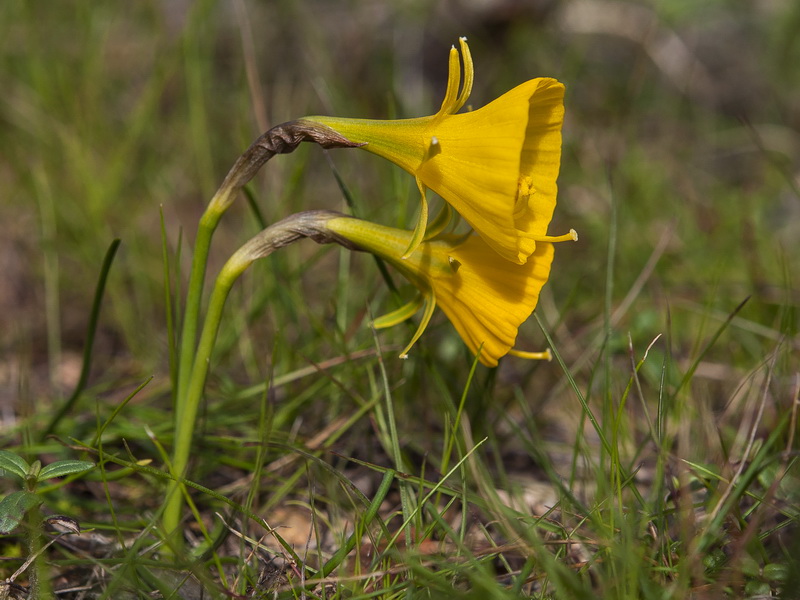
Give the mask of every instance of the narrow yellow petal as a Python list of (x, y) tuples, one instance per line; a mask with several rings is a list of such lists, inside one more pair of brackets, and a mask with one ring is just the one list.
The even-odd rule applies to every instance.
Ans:
[(406, 320), (416, 314), (423, 305), (424, 299), (423, 294), (417, 294), (414, 299), (397, 309), (373, 320), (372, 324), (375, 329), (381, 329), (394, 326)]
[(437, 236), (448, 226), (452, 219), (453, 215), (453, 211), (450, 205), (445, 202), (436, 217), (428, 223), (424, 240), (427, 241)]
[(466, 37), (460, 37), (459, 41), (461, 52), (464, 71), (464, 80), (461, 92), (450, 113), (454, 114), (460, 110), (466, 103), (471, 94), (474, 78), (474, 69), (472, 57), (468, 46)]
[(460, 71), (461, 69), (460, 60), (458, 51), (455, 47), (451, 47), (449, 58), (449, 65), (447, 89), (441, 107), (436, 116), (438, 118), (453, 113), (459, 109), (453, 109), (459, 98), (459, 90), (461, 79)]
[(425, 308), (418, 328), (408, 345), (404, 349), (399, 356), (401, 359), (408, 359), (408, 353), (412, 347), (421, 336), (430, 321), (436, 306), (436, 301), (435, 292), (431, 290), (427, 294), (423, 294), (424, 296)]
[(418, 218), (414, 231), (409, 244), (407, 248), (401, 257), (403, 259), (407, 259), (419, 246), (422, 242), (425, 236), (429, 211), (426, 196), (426, 188), (422, 181), (417, 178), (417, 184), (421, 194), (421, 201)]

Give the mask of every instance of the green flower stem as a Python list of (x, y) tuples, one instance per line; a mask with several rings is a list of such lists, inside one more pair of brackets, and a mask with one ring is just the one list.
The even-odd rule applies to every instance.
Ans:
[[(212, 200), (199, 221), (187, 292), (179, 354), (178, 377), (176, 392), (175, 419), (176, 425), (183, 420), (183, 411), (185, 403), (185, 395), (189, 384), (195, 351), (195, 347), (205, 274), (212, 236), (224, 212), (225, 208), (220, 209), (220, 204)], [(215, 199), (221, 195), (217, 192)]]
[(238, 193), (255, 175), (262, 166), (275, 155), (289, 153), (295, 150), (302, 141), (315, 142), (324, 148), (347, 147), (357, 147), (362, 144), (351, 142), (334, 131), (322, 125), (301, 119), (276, 126), (262, 135), (237, 159), (199, 221), (187, 292), (178, 362), (178, 370), (175, 397), (175, 408), (176, 424), (182, 420), (188, 386), (191, 377), (206, 268), (212, 236), (222, 216), (235, 199)]
[[(162, 520), (165, 535), (170, 536), (167, 552), (180, 548), (182, 540), (178, 530), (180, 524), (183, 505), (181, 478), (185, 477), (191, 449), (197, 414), (202, 399), (212, 352), (215, 344), (224, 306), (232, 286), (242, 273), (256, 260), (267, 256), (275, 250), (304, 237), (309, 237), (320, 243), (338, 242), (347, 247), (353, 247), (325, 228), (326, 221), (342, 215), (327, 211), (309, 211), (292, 215), (262, 231), (233, 254), (220, 271), (211, 294), (200, 339), (194, 355), (189, 376), (186, 380), (176, 408), (175, 437), (171, 470), (174, 478), (169, 485)], [(205, 261), (197, 262), (199, 269), (205, 269)]]
[[(174, 536), (171, 545), (179, 544), (183, 536), (177, 535), (177, 529), (180, 523), (183, 504), (182, 491), (179, 479), (184, 477), (191, 449), (196, 417), (202, 397), (209, 366), (210, 359), (219, 327), (224, 306), (233, 284), (253, 261), (241, 258), (240, 252), (236, 252), (229, 260), (218, 275), (210, 300), (202, 332), (190, 371), (186, 367), (187, 376), (183, 386), (178, 390), (185, 390), (185, 396), (181, 395), (176, 410), (175, 437), (171, 469), (174, 477), (168, 488), (166, 505), (164, 509), (163, 522), (165, 534)], [(190, 329), (188, 341), (193, 345), (196, 324)], [(199, 305), (199, 300), (191, 302), (195, 307), (195, 320)], [(186, 365), (192, 362), (181, 363), (182, 372)], [(205, 270), (205, 262), (197, 268)], [(191, 362), (191, 354), (182, 352), (181, 356), (188, 354)], [(202, 285), (202, 273), (199, 278)], [(192, 299), (191, 292), (188, 299)], [(187, 313), (189, 304), (187, 299)]]
[[(297, 220), (287, 219), (286, 228), (271, 231), (275, 239), (256, 237), (233, 256), (220, 273), (211, 297), (199, 345), (195, 347), (200, 319), (204, 282), (212, 236), (222, 216), (235, 199), (238, 193), (255, 175), (262, 166), (276, 154), (291, 153), (304, 141), (315, 142), (324, 148), (356, 147), (363, 145), (350, 141), (326, 126), (301, 119), (276, 126), (262, 135), (237, 159), (199, 221), (191, 267), (181, 333), (175, 394), (175, 435), (172, 473), (178, 478), (185, 475), (197, 411), (202, 395), (211, 352), (215, 341), (222, 309), (233, 282), (255, 259), (268, 254), (288, 238), (296, 239), (304, 235), (301, 231), (292, 237), (291, 227)], [(167, 545), (167, 552), (179, 547), (182, 538), (177, 533), (182, 507), (181, 487), (177, 478), (168, 489), (162, 522), (167, 535), (173, 536), (172, 543)], [(302, 218), (298, 226), (302, 230)]]

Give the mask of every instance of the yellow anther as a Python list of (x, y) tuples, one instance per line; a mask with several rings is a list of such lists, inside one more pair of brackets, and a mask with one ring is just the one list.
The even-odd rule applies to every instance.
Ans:
[(519, 197), (528, 197), (536, 192), (535, 190), (531, 176), (524, 175), (519, 178), (518, 185), (518, 193)]

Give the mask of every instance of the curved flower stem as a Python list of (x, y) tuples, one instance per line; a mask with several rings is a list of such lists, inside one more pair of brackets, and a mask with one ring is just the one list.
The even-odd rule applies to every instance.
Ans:
[[(216, 332), (209, 338), (201, 338), (200, 344), (211, 343), (205, 359), (200, 358), (201, 348), (195, 348), (200, 317), (205, 275), (212, 236), (222, 216), (235, 199), (238, 193), (273, 156), (292, 152), (304, 141), (315, 142), (324, 148), (345, 147), (357, 147), (363, 145), (351, 141), (324, 125), (300, 119), (276, 126), (259, 137), (236, 161), (199, 221), (188, 285), (178, 357), (178, 364), (174, 395), (175, 437), (174, 457), (178, 464), (172, 466), (174, 473), (182, 474), (185, 469), (196, 413), (196, 407), (204, 385), (208, 356), (214, 343)], [(174, 532), (179, 522), (182, 500), (175, 485), (171, 486), (165, 501), (164, 525), (168, 534)], [(227, 291), (241, 272), (235, 272), (239, 265), (230, 265), (233, 271), (221, 272), (211, 300), (203, 334), (205, 336), (212, 311), (221, 309), (228, 291), (220, 298), (219, 285), (225, 285), (225, 277), (230, 278)], [(190, 422), (188, 434), (184, 426)], [(215, 301), (220, 307), (212, 306)], [(187, 458), (180, 458), (185, 453)]]
[[(173, 478), (169, 484), (162, 519), (164, 532), (170, 539), (166, 547), (168, 552), (181, 548), (182, 538), (178, 529), (182, 517), (183, 495), (180, 479), (185, 477), (189, 459), (197, 414), (202, 399), (212, 352), (215, 344), (224, 306), (232, 286), (239, 277), (256, 259), (266, 257), (274, 251), (303, 237), (309, 237), (320, 243), (337, 242), (352, 249), (351, 244), (325, 229), (325, 222), (342, 215), (327, 211), (309, 211), (292, 215), (262, 231), (234, 253), (221, 269), (211, 294), (199, 342), (190, 362), (191, 367), (176, 408), (175, 435), (171, 468)], [(197, 269), (201, 273), (200, 286), (205, 268), (205, 261), (199, 261)], [(207, 228), (209, 234), (214, 231), (212, 226)]]
[(219, 211), (211, 211), (211, 204), (199, 221), (187, 290), (178, 362), (178, 377), (175, 395), (176, 400), (175, 409), (175, 423), (180, 423), (183, 419), (184, 397), (185, 391), (188, 387), (195, 354), (194, 349), (197, 332), (204, 280), (212, 236), (220, 220), (223, 213)]
[(182, 402), (176, 409), (175, 437), (173, 450), (172, 473), (175, 478), (169, 484), (163, 516), (164, 532), (173, 537), (169, 546), (178, 548), (182, 538), (177, 531), (180, 523), (183, 504), (182, 490), (179, 481), (185, 474), (191, 449), (196, 417), (202, 396), (208, 371), (211, 354), (215, 343), (223, 308), (233, 284), (252, 261), (242, 261), (237, 252), (225, 265), (218, 276), (210, 299), (205, 321), (190, 374), (186, 379), (186, 394)]
[(315, 142), (324, 148), (345, 147), (357, 147), (363, 144), (352, 142), (324, 125), (301, 119), (277, 125), (259, 137), (237, 160), (229, 171), (219, 189), (215, 194), (199, 222), (188, 286), (179, 353), (175, 401), (176, 424), (181, 419), (192, 369), (206, 267), (212, 236), (222, 216), (235, 199), (237, 194), (255, 175), (262, 166), (275, 155), (293, 152), (304, 141)]

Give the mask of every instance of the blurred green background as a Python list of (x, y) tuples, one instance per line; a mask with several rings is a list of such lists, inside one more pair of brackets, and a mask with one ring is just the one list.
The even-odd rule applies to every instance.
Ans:
[[(471, 103), (480, 105), (527, 78), (552, 75), (567, 84), (567, 114), (559, 204), (552, 230), (578, 229), (581, 243), (559, 247), (551, 283), (541, 311), (564, 326), (564, 344), (574, 343), (603, 311), (610, 231), (616, 231), (613, 301), (617, 306), (652, 257), (658, 262), (616, 324), (642, 342), (664, 328), (670, 306), (677, 336), (692, 341), (699, 324), (753, 296), (742, 317), (753, 325), (723, 351), (749, 360), (762, 353), (767, 329), (773, 339), (796, 335), (798, 253), (793, 248), (800, 233), (800, 202), (797, 191), (800, 55), (800, 8), (792, 1), (748, 2), (741, 1), (624, 3), (488, 0), (481, 2), (251, 2), (173, 1), (118, 3), (65, 2), (47, 3), (7, 0), (0, 8), (0, 44), (3, 90), (0, 105), (3, 291), (0, 297), (4, 352), (21, 350), (29, 365), (38, 369), (49, 355), (51, 372), (65, 366), (53, 353), (78, 351), (100, 257), (114, 236), (124, 241), (102, 320), (105, 368), (136, 371), (164, 368), (163, 305), (159, 210), (163, 206), (169, 242), (175, 247), (179, 230), (192, 237), (196, 218), (237, 155), (266, 127), (307, 114), (379, 117), (428, 115), (438, 108), (445, 82), (447, 49), (462, 35), (468, 36), (476, 64), (476, 84)], [(303, 208), (341, 208), (341, 198), (320, 149), (312, 148), (272, 162), (254, 186), (268, 221)], [(393, 224), (412, 222), (406, 178), (371, 156), (331, 153), (364, 215)], [(257, 229), (242, 201), (225, 221), (215, 254), (218, 261)], [(522, 341), (542, 342), (533, 326), (524, 330)]]
[[(255, 138), (272, 125), (311, 114), (387, 118), (433, 114), (445, 91), (448, 49), (461, 36), (468, 37), (477, 75), (470, 103), (479, 107), (524, 80), (552, 76), (567, 85), (562, 172), (552, 233), (578, 230), (580, 242), (558, 245), (552, 275), (536, 310), (575, 382), (599, 413), (615, 403), (628, 384), (631, 367), (659, 335), (640, 373), (641, 402), (629, 402), (631, 428), (618, 443), (632, 441), (631, 466), (643, 455), (648, 423), (640, 409), (670, 396), (668, 427), (681, 443), (681, 457), (721, 465), (743, 448), (760, 398), (768, 399), (756, 432), (761, 440), (790, 409), (797, 384), (800, 257), (800, 4), (793, 0), (669, 0), (646, 2), (527, 0), (360, 1), (150, 0), (118, 2), (4, 0), (0, 5), (0, 446), (17, 446), (77, 383), (94, 286), (104, 254), (114, 237), (123, 241), (110, 275), (87, 391), (58, 433), (91, 440), (97, 411), (101, 419), (151, 373), (154, 380), (108, 432), (152, 457), (142, 426), (169, 437), (169, 347), (161, 217), (170, 261), (186, 273), (197, 220), (233, 162)], [(205, 433), (251, 439), (262, 381), (291, 374), (278, 390), (274, 429), (287, 440), (312, 436), (380, 389), (368, 310), (380, 314), (397, 306), (370, 258), (303, 242), (257, 265), (237, 286), (229, 302), (209, 383)], [(341, 176), (360, 216), (403, 227), (412, 224), (418, 194), (411, 177), (368, 153), (307, 147), (271, 161), (249, 187), (267, 223), (304, 209), (346, 207), (333, 172)], [(587, 423), (561, 366), (507, 358), (496, 372), (479, 368), (467, 408), (477, 433), (490, 433), (498, 461), (509, 470), (531, 471), (531, 453), (515, 466), (519, 446), (505, 419), (528, 418), (540, 429), (531, 435), (568, 474), (570, 457)], [(451, 326), (438, 314), (407, 362), (384, 356), (398, 411), (398, 427), (411, 455), (421, 457), (440, 441), (442, 415), (458, 402), (472, 361)], [(261, 227), (243, 198), (224, 217), (213, 246), (210, 273)], [(210, 439), (197, 476), (212, 487), (227, 485), (230, 471), (253, 466), (229, 455), (228, 439)], [(375, 424), (365, 418), (338, 442), (339, 453), (382, 460), (371, 448)], [(521, 328), (517, 346), (533, 350), (547, 345), (533, 318)], [(382, 347), (399, 351), (415, 329), (411, 326), (378, 332)], [(727, 317), (749, 296), (747, 303), (715, 340)], [(151, 507), (158, 499), (130, 492), (135, 501)], [(329, 376), (315, 372), (316, 363), (331, 367)]]

